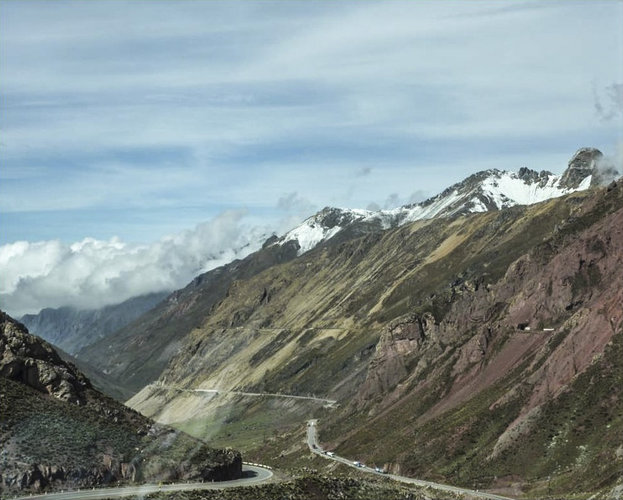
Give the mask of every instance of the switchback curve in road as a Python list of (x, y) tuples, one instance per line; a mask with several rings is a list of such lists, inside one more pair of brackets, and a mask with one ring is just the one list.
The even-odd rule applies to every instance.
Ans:
[(259, 484), (265, 482), (271, 478), (273, 474), (269, 469), (252, 465), (243, 465), (243, 478), (234, 480), (204, 483), (196, 482), (191, 483), (157, 484), (147, 484), (135, 486), (128, 486), (113, 488), (104, 488), (79, 490), (19, 497), (14, 500), (79, 500), (86, 499), (90, 500), (112, 498), (134, 497), (159, 492), (168, 492), (198, 490), (214, 490), (241, 487)]

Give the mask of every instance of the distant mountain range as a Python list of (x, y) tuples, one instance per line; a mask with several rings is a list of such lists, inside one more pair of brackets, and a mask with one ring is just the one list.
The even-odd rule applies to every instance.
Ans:
[[(197, 417), (219, 422), (221, 438), (256, 421), (260, 403), (229, 400), (225, 420), (217, 401), (185, 391), (200, 388), (283, 394), (313, 394), (337, 400), (338, 409), (318, 411), (324, 448), (406, 475), (479, 488), (498, 488), (518, 494), (567, 496), (571, 493), (603, 493), (603, 498), (614, 498), (623, 485), (620, 451), (623, 447), (623, 353), (623, 273), (623, 183), (614, 180), (605, 188), (597, 151), (579, 150), (561, 178), (526, 170), (514, 174), (492, 171), (476, 174), (424, 204), (397, 210), (397, 214), (422, 213), (423, 206), (440, 208), (437, 216), (407, 222), (398, 215), (387, 221), (382, 214), (326, 209), (304, 223), (316, 236), (301, 230), (266, 242), (264, 249), (238, 263), (255, 272), (232, 277), (233, 266), (201, 277), (194, 290), (201, 289), (201, 280), (229, 284), (207, 303), (189, 289), (175, 295), (175, 315), (152, 315), (138, 335), (112, 336), (118, 344), (106, 366), (115, 369), (115, 352), (124, 351), (123, 362), (130, 366), (131, 351), (144, 361), (141, 347), (190, 316), (193, 326), (177, 333), (174, 352), (155, 384), (144, 388), (127, 403), (158, 420), (196, 428)], [(278, 443), (258, 448), (254, 453), (274, 466), (287, 468), (302, 457), (293, 431), (291, 440), (286, 432)], [(281, 260), (268, 264), (268, 254), (286, 248)], [(518, 204), (521, 199), (541, 203)], [(266, 262), (261, 269), (251, 263)]]
[(86, 346), (121, 328), (152, 308), (170, 294), (166, 292), (161, 292), (132, 298), (121, 303), (92, 310), (79, 310), (73, 307), (49, 308), (43, 309), (37, 314), (26, 314), (19, 319), (29, 330), (70, 354), (75, 354)]
[[(247, 279), (277, 264), (288, 261), (330, 241), (334, 245), (368, 234), (380, 234), (387, 229), (404, 225), (417, 220), (453, 217), (545, 200), (589, 187), (597, 176), (598, 162), (603, 156), (597, 149), (583, 148), (573, 156), (565, 173), (559, 177), (547, 172), (537, 172), (527, 169), (514, 173), (493, 170), (477, 173), (443, 191), (438, 195), (422, 203), (385, 211), (372, 212), (360, 210), (325, 208), (282, 237), (273, 236), (266, 241), (260, 250), (242, 259), (200, 275), (186, 287), (172, 294), (155, 308), (115, 332), (87, 345), (80, 350), (71, 353), (115, 378), (124, 386), (137, 390), (156, 378), (179, 348), (179, 341), (201, 324), (219, 302), (225, 298), (230, 286), (242, 278)], [(36, 315), (29, 324), (36, 326)]]

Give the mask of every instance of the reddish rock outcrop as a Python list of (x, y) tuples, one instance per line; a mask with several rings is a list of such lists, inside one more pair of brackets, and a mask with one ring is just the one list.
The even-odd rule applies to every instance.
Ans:
[[(467, 401), (519, 368), (523, 370), (517, 377), (518, 385), (496, 403), (493, 408), (513, 398), (521, 391), (527, 395), (517, 417), (499, 438), (494, 455), (502, 452), (510, 437), (528, 432), (540, 406), (558, 395), (603, 352), (615, 333), (623, 327), (623, 210), (622, 208), (570, 236), (554, 236), (510, 265), (503, 278), (493, 285), (475, 288), (456, 297), (444, 318), (436, 324), (434, 318), (410, 315), (388, 326), (382, 335), (356, 402), (359, 409), (366, 408), (372, 415), (389, 411), (402, 397), (411, 397), (440, 382), (445, 365), (451, 374), (439, 400), (416, 418), (423, 423)], [(578, 209), (578, 215), (599, 209), (597, 196)], [(427, 376), (419, 379), (424, 367), (432, 367)], [(619, 189), (617, 193), (607, 192), (601, 196), (622, 196)], [(575, 219), (561, 224), (576, 224)]]

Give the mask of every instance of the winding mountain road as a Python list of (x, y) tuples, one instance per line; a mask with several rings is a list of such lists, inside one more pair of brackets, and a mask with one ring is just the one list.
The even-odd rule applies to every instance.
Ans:
[(307, 443), (310, 450), (314, 453), (326, 459), (336, 461), (357, 469), (364, 472), (384, 476), (400, 482), (412, 484), (442, 491), (457, 493), (488, 500), (515, 500), (509, 497), (447, 485), (392, 474), (388, 474), (366, 466), (358, 462), (341, 457), (332, 453), (329, 455), (319, 445), (317, 439), (317, 419), (308, 420), (307, 433)]
[(263, 483), (270, 479), (273, 475), (272, 471), (262, 467), (251, 465), (243, 465), (243, 478), (235, 480), (204, 483), (199, 482), (167, 484), (160, 485), (154, 484), (147, 484), (136, 486), (128, 486), (112, 488), (101, 488), (89, 490), (79, 490), (30, 496), (18, 497), (14, 500), (66, 500), (99, 499), (131, 497), (142, 497), (147, 494), (159, 492), (168, 492), (198, 490), (215, 490), (247, 486)]

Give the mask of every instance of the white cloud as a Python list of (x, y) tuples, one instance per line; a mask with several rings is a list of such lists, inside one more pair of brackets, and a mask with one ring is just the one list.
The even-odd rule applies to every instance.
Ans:
[(267, 233), (265, 229), (248, 227), (243, 220), (244, 213), (231, 210), (189, 230), (164, 238), (150, 245), (135, 246), (126, 244), (116, 238), (106, 241), (90, 238), (68, 245), (55, 240), (34, 243), (20, 242), (0, 246), (0, 300), (3, 309), (16, 316), (38, 311), (44, 307), (74, 306), (80, 308), (96, 308), (120, 302), (134, 296), (157, 291), (168, 291), (183, 287), (194, 277), (200, 273), (245, 256), (258, 249)]

